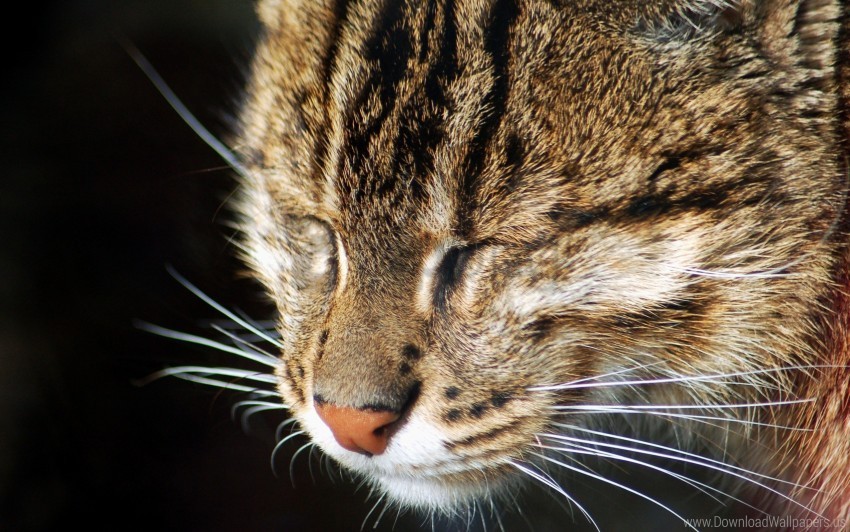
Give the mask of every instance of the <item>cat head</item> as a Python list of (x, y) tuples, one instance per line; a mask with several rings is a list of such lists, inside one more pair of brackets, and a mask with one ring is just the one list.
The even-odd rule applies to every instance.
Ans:
[[(245, 258), (278, 306), (281, 338), (280, 391), (303, 427), (324, 451), (402, 502), (426, 508), (449, 509), (515, 478), (564, 433), (564, 411), (594, 405), (621, 405), (719, 403), (747, 394), (747, 386), (715, 386), (695, 376), (745, 373), (795, 362), (810, 353), (808, 307), (820, 296), (829, 268), (829, 234), (842, 182), (836, 161), (835, 39), (837, 2), (669, 2), (589, 1), (302, 2), (262, 1), (258, 10), (265, 24), (243, 110), (238, 148), (247, 169), (239, 202)], [(782, 374), (767, 372), (738, 378), (759, 385), (783, 381)], [(667, 385), (624, 385), (642, 379), (679, 379)], [(575, 423), (588, 428), (594, 419), (590, 413)]]

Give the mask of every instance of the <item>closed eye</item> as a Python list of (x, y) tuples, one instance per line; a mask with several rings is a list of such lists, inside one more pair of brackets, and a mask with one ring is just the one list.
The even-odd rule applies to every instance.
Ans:
[(443, 308), (449, 295), (462, 279), (467, 263), (478, 246), (460, 246), (450, 248), (444, 255), (435, 273), (434, 296), (434, 303), (436, 307)]
[(327, 222), (311, 216), (298, 217), (292, 216), (287, 219), (287, 228), (292, 235), (289, 243), (294, 249), (293, 255), (297, 257), (301, 264), (299, 279), (307, 286), (321, 287), (323, 291), (330, 292), (336, 287), (340, 273), (345, 274), (344, 265), (345, 256), (338, 235)]

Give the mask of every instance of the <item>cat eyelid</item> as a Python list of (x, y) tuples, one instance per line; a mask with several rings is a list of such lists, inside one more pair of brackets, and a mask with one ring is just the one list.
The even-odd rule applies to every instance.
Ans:
[(335, 230), (332, 225), (329, 224), (330, 230), (333, 236), (337, 269), (337, 276), (335, 290), (336, 294), (339, 294), (345, 287), (347, 283), (349, 270), (348, 261), (348, 257), (343, 239), (339, 231)]
[(417, 305), (422, 312), (429, 312), (436, 308), (442, 308), (446, 300), (462, 279), (468, 262), (484, 244), (480, 243), (471, 243), (453, 239), (447, 239), (438, 245), (426, 259), (423, 266), (420, 284), (417, 296)]

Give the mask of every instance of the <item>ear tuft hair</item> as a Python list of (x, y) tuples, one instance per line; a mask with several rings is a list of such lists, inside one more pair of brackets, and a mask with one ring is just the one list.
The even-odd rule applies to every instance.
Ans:
[(260, 0), (255, 4), (255, 9), (259, 19), (264, 26), (270, 29), (276, 29), (280, 23), (280, 19), (281, 13), (285, 11), (281, 7), (283, 0)]
[(669, 4), (666, 8), (658, 10), (650, 10), (639, 23), (638, 28), (639, 32), (653, 40), (661, 42), (682, 41), (732, 30), (741, 25), (740, 0), (680, 0)]

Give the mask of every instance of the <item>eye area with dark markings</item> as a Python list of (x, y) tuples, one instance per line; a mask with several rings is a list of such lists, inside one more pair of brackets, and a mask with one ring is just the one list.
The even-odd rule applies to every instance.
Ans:
[(452, 247), (446, 251), (435, 273), (435, 302), (438, 307), (443, 305), (451, 291), (456, 287), (462, 278), (467, 265), (478, 246), (471, 245)]

